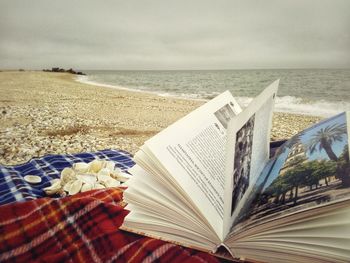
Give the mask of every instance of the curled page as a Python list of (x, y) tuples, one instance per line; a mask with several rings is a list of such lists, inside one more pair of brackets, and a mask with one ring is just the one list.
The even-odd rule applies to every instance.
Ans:
[(279, 150), (276, 156), (270, 161), (261, 174), (248, 200), (245, 204), (238, 217), (235, 231), (249, 228), (263, 222), (274, 220), (281, 217), (285, 217), (300, 211), (313, 209), (333, 203), (350, 199), (350, 170), (349, 147), (349, 113), (343, 113), (317, 124), (307, 129), (296, 135), (286, 142)]
[(227, 91), (210, 101), (161, 132), (145, 143), (146, 152), (152, 154), (152, 158), (157, 160), (167, 172), (168, 176), (173, 180), (183, 194), (195, 205), (206, 220), (219, 237), (223, 240), (222, 232), (223, 228), (224, 202), (224, 193), (225, 183), (224, 177), (226, 133), (229, 120), (239, 113), (241, 109), (230, 93)]
[(269, 148), (270, 134), (272, 123), (272, 115), (279, 82), (279, 79), (269, 86), (257, 97), (250, 103), (246, 109), (237, 116), (231, 119), (228, 126), (227, 151), (225, 178), (225, 208), (224, 231), (225, 236), (229, 233), (236, 216), (240, 210), (256, 182), (259, 175), (268, 161), (269, 157)]

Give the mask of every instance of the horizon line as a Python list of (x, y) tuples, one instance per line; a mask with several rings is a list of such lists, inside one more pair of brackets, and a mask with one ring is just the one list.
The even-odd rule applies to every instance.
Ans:
[[(301, 68), (295, 67), (289, 67), (273, 68), (275, 67), (267, 68), (237, 68), (205, 69), (109, 69), (103, 68), (105, 69), (98, 68), (94, 69), (84, 68), (86, 69), (81, 68), (67, 67), (68, 68), (62, 67), (58, 67), (63, 69), (67, 70), (71, 68), (75, 70), (84, 71), (222, 71), (245, 70), (350, 70), (350, 67), (299, 67)], [(0, 68), (0, 71), (41, 71), (54, 68), (55, 67), (50, 67), (52, 68), (35, 69), (31, 68)]]

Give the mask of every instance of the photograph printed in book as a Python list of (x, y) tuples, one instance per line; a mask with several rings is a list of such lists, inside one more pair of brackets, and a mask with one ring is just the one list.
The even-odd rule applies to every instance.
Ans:
[(249, 185), (250, 169), (252, 151), (253, 135), (254, 129), (255, 113), (244, 125), (236, 134), (235, 151), (234, 161), (233, 180), (233, 185), (231, 209), (231, 216), (238, 202), (242, 197), (246, 191)]
[(287, 214), (297, 211), (316, 207), (320, 205), (350, 197), (350, 169), (348, 136), (346, 114), (342, 113), (312, 127), (293, 137), (282, 146), (276, 156), (267, 167), (257, 183), (250, 201), (241, 212), (238, 221), (245, 224), (260, 221), (260, 220)]
[(218, 119), (225, 129), (227, 129), (229, 120), (230, 120), (236, 115), (231, 107), (235, 107), (234, 106), (232, 102), (229, 104), (231, 105), (227, 104), (215, 112), (214, 114), (216, 117)]

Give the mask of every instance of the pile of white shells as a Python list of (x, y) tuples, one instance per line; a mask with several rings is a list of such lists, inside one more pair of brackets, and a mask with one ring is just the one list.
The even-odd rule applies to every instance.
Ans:
[(51, 181), (51, 186), (47, 187), (43, 189), (47, 195), (59, 194), (62, 196), (69, 195), (73, 195), (78, 193), (87, 191), (95, 189), (101, 189), (111, 187), (117, 187), (122, 183), (127, 181), (130, 177), (130, 175), (126, 173), (115, 167), (115, 163), (111, 161), (107, 161), (95, 159), (89, 163), (79, 162), (74, 164), (72, 167), (63, 169), (60, 176), (60, 179), (55, 179)]

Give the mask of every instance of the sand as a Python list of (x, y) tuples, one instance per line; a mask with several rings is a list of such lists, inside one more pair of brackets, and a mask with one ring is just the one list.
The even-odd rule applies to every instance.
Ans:
[[(0, 163), (8, 165), (26, 162), (32, 158), (50, 154), (56, 154), (88, 152), (106, 149), (120, 149), (134, 154), (145, 141), (183, 116), (204, 103), (200, 101), (170, 98), (156, 95), (97, 86), (80, 83), (75, 80), (76, 76), (66, 73), (56, 73), (33, 71), (19, 72), (1, 71), (0, 79)], [(317, 117), (282, 113), (274, 113), (272, 140), (288, 138), (321, 119)]]

